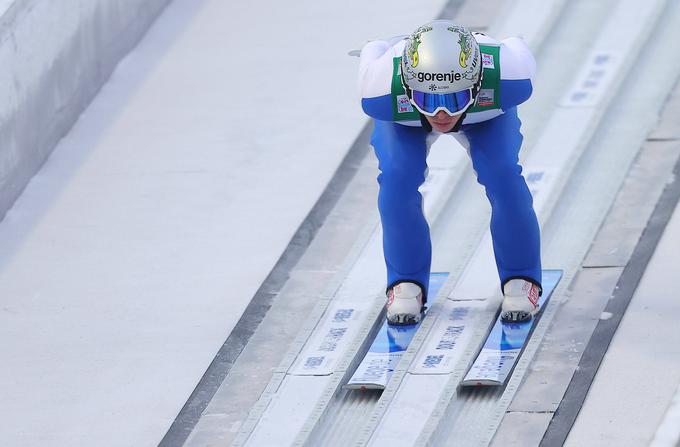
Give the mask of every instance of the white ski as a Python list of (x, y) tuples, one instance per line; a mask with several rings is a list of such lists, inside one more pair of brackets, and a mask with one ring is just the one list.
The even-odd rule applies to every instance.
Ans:
[[(385, 389), (388, 382), (396, 366), (400, 360), (427, 314), (427, 311), (419, 323), (415, 325), (402, 326), (390, 325), (385, 321), (377, 334), (364, 358), (345, 387), (351, 389)], [(439, 290), (448, 277), (448, 273), (431, 273), (429, 290), (430, 306), (437, 297)]]
[(539, 310), (532, 320), (521, 323), (504, 323), (499, 315), (474, 363), (461, 383), (462, 386), (501, 386), (505, 384), (527, 343), (544, 307), (561, 278), (563, 274), (562, 270), (543, 270), (543, 293), (539, 300)]

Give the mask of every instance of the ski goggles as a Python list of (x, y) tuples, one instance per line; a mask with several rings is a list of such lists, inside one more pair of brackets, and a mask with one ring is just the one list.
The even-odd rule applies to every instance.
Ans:
[(428, 116), (435, 116), (440, 109), (452, 116), (461, 114), (475, 101), (472, 92), (472, 88), (458, 92), (438, 94), (439, 93), (427, 93), (414, 90), (411, 91), (411, 102), (416, 108), (421, 113)]

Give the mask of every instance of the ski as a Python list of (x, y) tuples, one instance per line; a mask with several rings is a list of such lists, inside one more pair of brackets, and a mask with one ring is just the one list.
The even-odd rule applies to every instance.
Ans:
[[(353, 375), (344, 387), (350, 389), (373, 389), (384, 390), (396, 367), (427, 314), (427, 308), (419, 324), (404, 326), (390, 325), (385, 321), (377, 334), (365, 356)], [(428, 305), (432, 304), (437, 298), (438, 293), (448, 277), (448, 273), (442, 272), (432, 272), (430, 276)]]
[(535, 327), (545, 305), (562, 277), (562, 270), (543, 270), (543, 293), (539, 300), (539, 309), (536, 315), (530, 321), (519, 323), (504, 323), (499, 315), (474, 363), (461, 383), (462, 386), (503, 386), (512, 372)]

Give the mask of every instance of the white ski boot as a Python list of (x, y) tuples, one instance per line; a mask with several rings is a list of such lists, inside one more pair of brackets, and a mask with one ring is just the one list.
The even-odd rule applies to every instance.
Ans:
[(410, 325), (417, 324), (421, 318), (423, 307), (423, 296), (421, 288), (417, 284), (409, 282), (402, 282), (389, 289), (387, 296), (386, 312), (388, 323), (395, 325)]
[(535, 315), (538, 310), (539, 287), (528, 281), (521, 279), (512, 279), (505, 284), (503, 288), (504, 294), (504, 299), (502, 303), (501, 318), (504, 322), (510, 322), (517, 323), (530, 320)]

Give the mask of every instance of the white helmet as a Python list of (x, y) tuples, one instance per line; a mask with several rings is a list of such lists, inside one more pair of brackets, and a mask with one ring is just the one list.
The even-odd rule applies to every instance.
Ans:
[[(433, 107), (445, 109), (450, 114), (462, 113), (472, 104), (481, 84), (482, 72), (482, 63), (479, 45), (470, 31), (466, 28), (447, 20), (436, 20), (418, 28), (407, 40), (401, 62), (402, 81), (407, 94), (418, 110), (428, 115), (434, 115)], [(455, 104), (450, 104), (450, 99), (445, 103), (442, 95), (461, 93), (452, 99)], [(414, 99), (414, 92), (425, 94), (428, 98), (423, 99), (423, 95), (416, 94)], [(425, 101), (430, 105), (424, 107)]]

